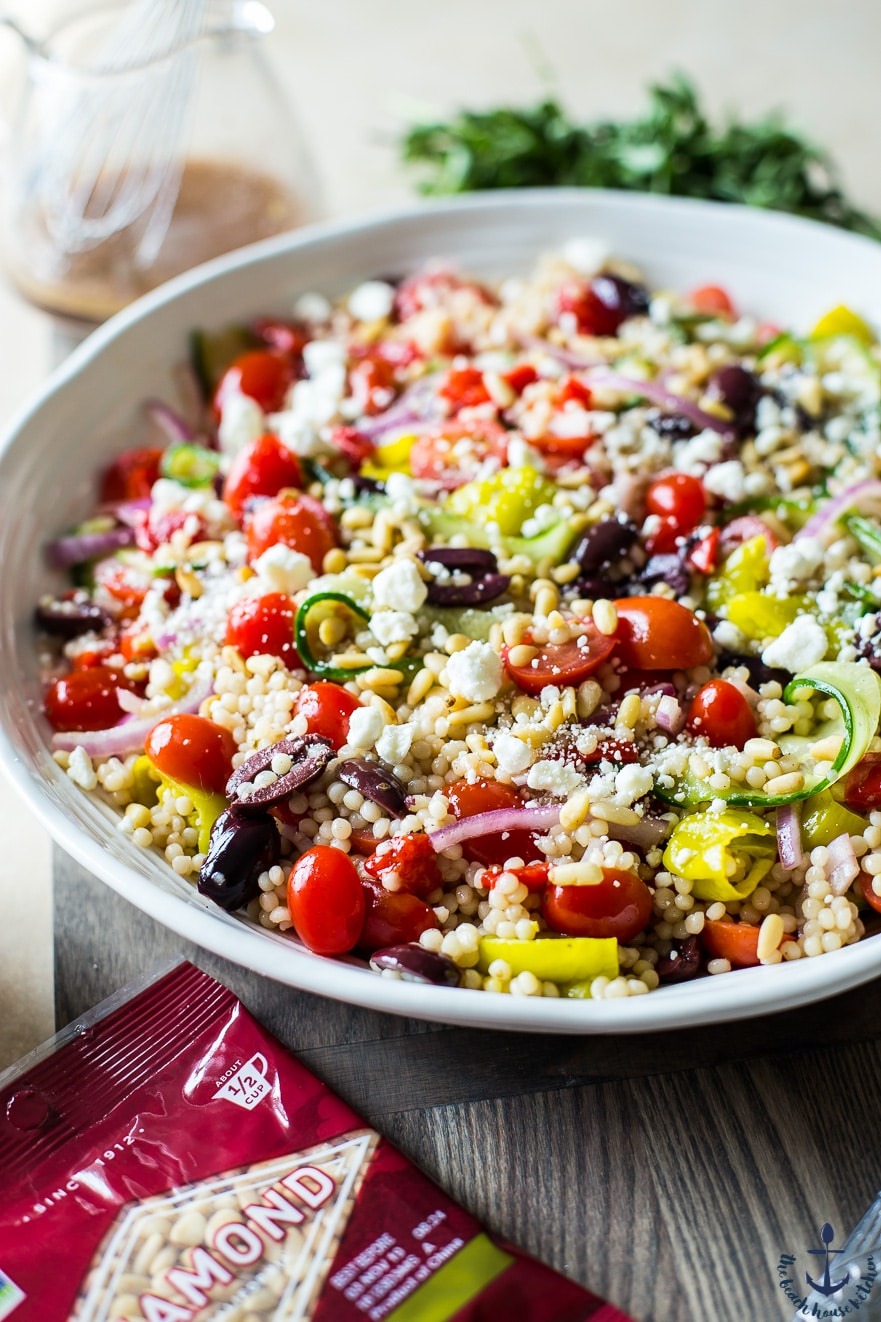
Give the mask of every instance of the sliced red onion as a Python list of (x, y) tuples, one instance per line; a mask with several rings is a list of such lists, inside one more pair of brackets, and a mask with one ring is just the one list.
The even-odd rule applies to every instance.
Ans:
[(163, 401), (156, 399), (148, 399), (143, 406), (144, 410), (148, 417), (159, 427), (172, 443), (191, 442), (195, 439), (196, 434), (187, 422), (174, 410)]
[(103, 504), (99, 508), (98, 515), (108, 515), (113, 517), (121, 523), (131, 527), (137, 527), (142, 522), (141, 517), (143, 512), (150, 509), (152, 502), (149, 496), (141, 499)]
[(47, 552), (53, 568), (62, 569), (107, 556), (134, 543), (135, 535), (133, 528), (122, 526), (101, 532), (74, 534), (57, 539), (48, 544)]
[(396, 429), (405, 430), (416, 424), (440, 416), (440, 406), (435, 388), (442, 373), (436, 372), (421, 378), (408, 387), (396, 401), (382, 413), (371, 417), (359, 418), (357, 425), (358, 433), (376, 443)]
[(93, 602), (62, 598), (55, 600), (45, 600), (38, 605), (35, 612), (35, 621), (38, 628), (51, 635), (70, 639), (87, 632), (100, 631), (111, 623), (111, 617), (102, 607)]
[(670, 735), (678, 735), (684, 727), (686, 721), (686, 717), (681, 705), (674, 696), (664, 693), (656, 709), (655, 716), (657, 727)]
[(867, 479), (848, 487), (836, 496), (825, 502), (820, 511), (813, 515), (808, 521), (795, 535), (793, 540), (809, 537), (818, 537), (837, 524), (841, 517), (855, 507), (864, 510), (867, 504), (877, 502), (881, 507), (881, 481), (874, 479)]
[(605, 823), (609, 837), (634, 845), (641, 850), (649, 850), (659, 845), (668, 836), (674, 819), (668, 816), (646, 815), (637, 822), (631, 824)]
[(733, 437), (736, 431), (731, 424), (703, 410), (692, 401), (669, 391), (657, 381), (647, 381), (622, 375), (615, 372), (599, 369), (592, 372), (588, 379), (588, 385), (594, 384), (623, 392), (640, 395), (649, 400), (665, 411), (685, 416), (701, 429), (709, 429), (727, 437)]
[(523, 348), (536, 350), (542, 352), (555, 361), (572, 370), (586, 370), (602, 365), (602, 360), (590, 359), (583, 355), (554, 344), (538, 336), (530, 335), (521, 335), (517, 338)]
[(800, 806), (797, 802), (779, 806), (776, 815), (776, 827), (779, 859), (782, 865), (790, 870), (802, 865), (805, 857), (801, 835)]
[(54, 733), (51, 742), (53, 750), (71, 752), (79, 746), (92, 758), (120, 757), (142, 750), (147, 736), (158, 722), (172, 715), (196, 713), (202, 703), (213, 691), (213, 677), (208, 673), (202, 675), (197, 671), (190, 689), (181, 701), (142, 719), (131, 716), (126, 717), (114, 726), (95, 731)]
[(849, 835), (843, 832), (827, 846), (828, 861), (830, 868), (828, 879), (833, 895), (838, 896), (844, 895), (859, 874), (860, 868)]
[(440, 852), (475, 836), (496, 834), (521, 830), (547, 830), (559, 822), (560, 804), (535, 805), (495, 810), (466, 817), (455, 823), (430, 833), (428, 837), (436, 851)]

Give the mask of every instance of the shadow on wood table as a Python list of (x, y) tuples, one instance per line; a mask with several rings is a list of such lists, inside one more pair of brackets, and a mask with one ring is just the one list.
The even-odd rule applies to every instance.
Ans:
[(773, 1322), (793, 1316), (777, 1284), (776, 1264), (783, 1253), (796, 1255), (795, 1278), (802, 1281), (822, 1222), (831, 1221), (840, 1243), (881, 1183), (881, 981), (815, 1006), (738, 1024), (637, 1036), (576, 1038), (447, 1028), (343, 1005), (278, 985), (191, 946), (135, 909), (58, 852), (55, 873), (57, 1023), (62, 1025), (159, 962), (181, 954), (222, 980), (304, 1062), (491, 1228), (625, 1309), (639, 1322)]

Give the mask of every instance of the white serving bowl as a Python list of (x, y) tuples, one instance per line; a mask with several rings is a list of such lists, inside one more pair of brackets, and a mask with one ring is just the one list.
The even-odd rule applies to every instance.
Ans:
[(737, 207), (586, 190), (540, 190), (473, 196), (376, 218), (316, 227), (253, 246), (196, 269), (144, 298), (99, 329), (64, 363), (6, 433), (0, 463), (0, 762), (36, 815), (65, 850), (125, 898), (182, 936), (238, 964), (295, 987), (376, 1009), (464, 1025), (563, 1033), (636, 1032), (731, 1020), (805, 1004), (859, 984), (881, 973), (881, 936), (819, 958), (738, 972), (662, 989), (641, 998), (597, 1002), (521, 998), (384, 980), (355, 963), (313, 956), (290, 937), (270, 933), (205, 901), (157, 856), (140, 850), (118, 831), (113, 812), (76, 788), (50, 757), (31, 621), (37, 597), (60, 586), (41, 553), (44, 542), (91, 511), (96, 471), (122, 448), (145, 396), (173, 397), (172, 370), (186, 355), (191, 328), (214, 327), (262, 313), (288, 313), (294, 297), (310, 289), (337, 296), (366, 277), (408, 272), (432, 257), (448, 258), (466, 271), (491, 277), (527, 269), (534, 257), (574, 237), (593, 236), (643, 268), (651, 286), (686, 289), (712, 282), (728, 288), (738, 305), (769, 321), (806, 330), (821, 312), (843, 301), (881, 324), (881, 245), (815, 224)]

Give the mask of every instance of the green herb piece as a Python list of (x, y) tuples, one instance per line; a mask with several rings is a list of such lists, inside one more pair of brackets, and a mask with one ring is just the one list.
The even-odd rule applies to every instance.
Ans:
[(742, 203), (796, 214), (881, 238), (881, 222), (855, 206), (845, 195), (830, 156), (773, 113), (751, 123), (734, 120), (714, 126), (705, 115), (693, 84), (681, 73), (667, 81), (650, 86), (648, 111), (631, 121), (602, 121), (577, 125), (557, 101), (549, 99), (531, 108), (502, 107), (485, 111), (461, 111), (445, 122), (412, 125), (404, 134), (399, 147), (404, 164), (419, 168), (421, 192), (438, 194), (517, 187), (586, 186), (640, 191)]

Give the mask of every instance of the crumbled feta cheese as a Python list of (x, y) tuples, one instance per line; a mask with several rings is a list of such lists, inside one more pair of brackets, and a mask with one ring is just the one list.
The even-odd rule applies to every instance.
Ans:
[(529, 767), (532, 760), (532, 751), (530, 746), (506, 731), (499, 731), (496, 735), (492, 745), (497, 764), (502, 771), (511, 776), (519, 775)]
[(448, 688), (454, 696), (463, 698), (470, 702), (483, 702), (495, 697), (502, 685), (504, 672), (501, 660), (490, 644), (475, 641), (463, 650), (453, 654), (447, 663)]
[(732, 623), (726, 620), (721, 620), (713, 631), (714, 641), (722, 648), (735, 653), (743, 652), (746, 642), (746, 638), (742, 631)]
[(98, 781), (90, 757), (82, 746), (78, 746), (71, 752), (67, 768), (67, 775), (76, 785), (86, 791), (92, 791), (97, 787)]
[(362, 321), (374, 321), (387, 318), (391, 312), (393, 306), (395, 293), (394, 288), (384, 281), (373, 280), (364, 282), (353, 291), (348, 300), (348, 309), (353, 317)]
[(418, 512), (420, 507), (413, 479), (403, 473), (391, 472), (385, 480), (386, 493), (393, 506), (393, 511), (398, 517), (405, 518), (415, 516)]
[(598, 272), (611, 256), (611, 248), (605, 240), (587, 236), (580, 236), (567, 241), (562, 247), (562, 256), (567, 263), (583, 275), (592, 275)]
[(706, 429), (689, 439), (674, 446), (675, 467), (680, 471), (688, 473), (700, 472), (703, 467), (715, 464), (719, 461), (722, 451), (722, 437), (716, 432), (710, 429)]
[(294, 313), (297, 318), (313, 323), (324, 322), (330, 318), (332, 310), (329, 300), (322, 294), (315, 292), (306, 292), (295, 301), (294, 308)]
[(413, 728), (409, 723), (398, 725), (386, 725), (376, 743), (376, 752), (382, 760), (394, 766), (402, 762), (409, 752), (413, 741)]
[(419, 626), (417, 620), (408, 612), (383, 609), (378, 611), (371, 617), (370, 628), (372, 633), (379, 643), (385, 646), (398, 642), (408, 641), (418, 633)]
[(615, 799), (621, 806), (628, 806), (649, 792), (653, 786), (653, 775), (649, 769), (634, 763), (623, 767), (615, 776)]
[(738, 460), (731, 460), (712, 466), (703, 477), (703, 484), (706, 489), (728, 501), (736, 502), (744, 498), (745, 492), (744, 482), (745, 476), (742, 463)]
[(547, 759), (536, 762), (531, 768), (527, 777), (527, 786), (537, 792), (546, 792), (558, 797), (566, 797), (585, 787), (585, 778), (573, 768), (560, 761)]
[(415, 561), (405, 557), (401, 557), (379, 572), (372, 581), (373, 598), (377, 607), (387, 607), (393, 610), (414, 614), (418, 611), (427, 599), (428, 589), (421, 576)]
[(508, 444), (508, 467), (516, 469), (531, 467), (540, 472), (545, 472), (545, 462), (540, 452), (534, 449), (521, 437), (514, 433), (510, 433)]
[(309, 585), (314, 577), (314, 569), (308, 557), (280, 543), (269, 547), (253, 564), (261, 583), (271, 590), (292, 595)]
[(822, 660), (828, 645), (826, 633), (820, 624), (809, 616), (801, 616), (786, 628), (762, 653), (762, 660), (767, 666), (784, 668), (794, 674), (802, 671)]
[(790, 582), (801, 583), (810, 580), (824, 560), (824, 550), (819, 540), (813, 537), (804, 537), (785, 545), (779, 546), (772, 553), (770, 559), (770, 571), (772, 591), (782, 588), (784, 593)]
[(350, 717), (347, 736), (347, 741), (351, 746), (362, 749), (369, 749), (375, 746), (377, 740), (382, 733), (385, 725), (382, 715), (375, 707), (360, 707), (354, 711)]
[(237, 391), (231, 391), (224, 396), (218, 433), (221, 451), (233, 455), (266, 432), (266, 420), (263, 411), (254, 399)]
[(184, 501), (189, 493), (187, 489), (173, 479), (159, 478), (151, 487), (151, 500), (154, 506), (164, 511), (179, 510), (183, 505)]
[(306, 370), (310, 378), (314, 378), (320, 375), (326, 370), (332, 368), (345, 367), (346, 353), (344, 345), (336, 340), (326, 339), (315, 339), (306, 344), (303, 349), (303, 359)]

